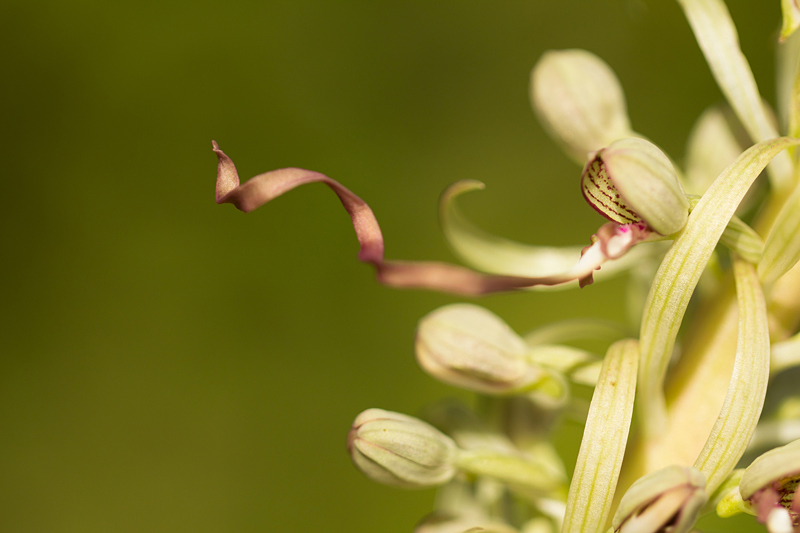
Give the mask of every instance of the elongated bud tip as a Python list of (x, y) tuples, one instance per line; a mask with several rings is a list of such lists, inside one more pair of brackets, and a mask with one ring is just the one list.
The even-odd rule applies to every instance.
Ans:
[(614, 73), (605, 62), (593, 54), (584, 50), (573, 49), (547, 52), (539, 59), (531, 74), (531, 96), (533, 107), (543, 125), (553, 139), (563, 147), (568, 154), (581, 164), (585, 163), (588, 154), (595, 151), (617, 139), (631, 134), (624, 95), (620, 84)]
[(652, 143), (643, 139), (631, 137), (619, 140), (596, 152), (586, 165), (582, 175), (582, 189), (585, 198), (593, 208), (606, 218), (619, 224), (629, 224), (643, 221), (656, 232), (665, 236), (679, 231), (688, 221), (689, 204), (673, 166), (668, 157)]
[(235, 189), (239, 186), (240, 182), (236, 168), (233, 162), (219, 147), (218, 143), (212, 139), (212, 148), (218, 159), (218, 165), (216, 185), (216, 191), (215, 198), (217, 203), (221, 203), (226, 195), (231, 191)]
[(458, 448), (453, 440), (428, 424), (416, 418), (398, 413), (377, 409), (368, 409), (360, 414), (355, 420), (347, 438), (347, 447), (353, 461), (357, 468), (368, 477), (380, 483), (406, 488), (425, 488), (441, 485), (449, 481), (455, 474), (457, 470), (455, 465)]

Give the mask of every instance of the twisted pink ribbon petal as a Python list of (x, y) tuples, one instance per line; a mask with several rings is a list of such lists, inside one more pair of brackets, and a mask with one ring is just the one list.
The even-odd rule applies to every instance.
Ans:
[[(483, 274), (464, 267), (447, 263), (423, 261), (385, 261), (384, 256), (384, 242), (378, 222), (368, 204), (341, 184), (321, 173), (297, 168), (284, 168), (260, 174), (241, 184), (234, 162), (212, 141), (213, 149), (219, 159), (216, 187), (216, 200), (218, 204), (231, 203), (243, 212), (249, 212), (265, 204), (271, 200), (303, 184), (318, 182), (324, 183), (333, 190), (350, 216), (360, 246), (359, 259), (375, 267), (378, 281), (391, 287), (426, 289), (462, 295), (476, 296), (540, 285), (556, 285), (578, 279), (582, 280), (582, 284), (591, 283), (591, 274), (607, 259), (606, 250), (610, 239), (614, 238), (606, 229), (599, 242), (588, 248), (581, 259), (570, 271), (560, 274), (538, 278)], [(636, 244), (625, 235), (624, 250)]]

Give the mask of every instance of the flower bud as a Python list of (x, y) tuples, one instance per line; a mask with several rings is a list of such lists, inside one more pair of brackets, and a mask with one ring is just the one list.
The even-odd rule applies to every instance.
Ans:
[(770, 531), (782, 529), (777, 524), (789, 524), (789, 532), (794, 528), (800, 528), (800, 499), (797, 494), (800, 483), (800, 438), (784, 446), (773, 449), (760, 456), (746, 469), (739, 486), (741, 497), (749, 501), (759, 521), (768, 525)]
[(634, 531), (641, 533), (686, 533), (693, 526), (701, 509), (708, 499), (705, 489), (705, 477), (694, 468), (671, 466), (644, 476), (635, 482), (623, 496), (612, 523), (615, 532), (627, 533)]
[(540, 365), (528, 361), (526, 357), (528, 349), (524, 341), (498, 317), (484, 308), (469, 304), (454, 304), (439, 308), (421, 319), (418, 327), (415, 346), (418, 363), (425, 371), (444, 382), (478, 392), (490, 394), (507, 394), (524, 392), (550, 383), (552, 375)]
[(561, 145), (568, 154), (581, 164), (585, 163), (588, 155), (618, 139), (632, 134), (627, 113), (624, 95), (618, 79), (608, 65), (595, 55), (583, 50), (547, 51), (537, 63), (531, 75), (531, 97), (533, 106), (542, 124), (554, 140)]
[(688, 218), (689, 204), (674, 168), (668, 157), (652, 143), (643, 139), (630, 137), (616, 141), (605, 148), (598, 150), (586, 165), (582, 175), (582, 187), (584, 196), (593, 208), (610, 220), (623, 225), (643, 221), (656, 232), (664, 236), (672, 234), (683, 228)]
[(406, 488), (425, 488), (444, 484), (452, 478), (457, 471), (455, 465), (458, 449), (454, 441), (428, 424), (416, 418), (398, 413), (375, 409), (368, 409), (360, 414), (354, 422), (347, 439), (348, 449), (355, 465), (368, 477), (380, 483)]

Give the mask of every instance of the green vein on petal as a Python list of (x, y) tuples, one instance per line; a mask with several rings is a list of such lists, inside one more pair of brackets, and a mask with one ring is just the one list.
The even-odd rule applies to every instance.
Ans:
[(763, 293), (754, 267), (741, 260), (735, 260), (734, 267), (739, 312), (737, 346), (732, 377), (720, 414), (712, 429), (711, 433), (694, 466), (706, 476), (708, 493), (713, 492), (733, 470), (736, 464), (742, 456), (752, 437), (762, 410), (769, 377), (770, 350), (767, 311)]
[[(678, 0), (684, 11), (713, 75), (724, 95), (744, 126), (752, 140), (756, 142), (778, 137), (778, 133), (767, 114), (750, 67), (740, 48), (737, 32), (727, 8), (723, 0)], [(780, 191), (785, 191), (792, 185), (792, 165), (788, 154), (783, 154), (770, 165), (769, 172), (772, 185)]]
[[(464, 262), (481, 271), (494, 274), (514, 276), (541, 277), (557, 275), (570, 270), (581, 255), (582, 246), (557, 247), (528, 245), (493, 235), (478, 228), (464, 217), (455, 204), (455, 198), (466, 192), (485, 189), (485, 185), (477, 180), (463, 180), (453, 184), (444, 191), (440, 199), (440, 221), (444, 235), (452, 249)], [(646, 247), (634, 247), (621, 258), (604, 264), (602, 269), (595, 272), (595, 280), (603, 280), (629, 269), (638, 263), (649, 252)], [(555, 290), (578, 287), (577, 280), (552, 287), (534, 287), (540, 290), (548, 289)]]
[(641, 362), (639, 370), (639, 386), (642, 420), (646, 434), (651, 435), (657, 433), (666, 421), (666, 410), (663, 393), (663, 381), (678, 331), (689, 301), (698, 281), (729, 221), (751, 184), (774, 156), (787, 147), (798, 144), (797, 139), (780, 138), (759, 143), (747, 150), (717, 178), (690, 214), (687, 224), (663, 260), (654, 280), (645, 305), (640, 335), (641, 343)]
[(591, 402), (585, 429), (567, 501), (562, 533), (599, 533), (603, 530), (610, 512), (630, 428), (635, 392), (638, 361), (638, 341), (627, 339), (616, 342), (610, 347), (604, 361)]

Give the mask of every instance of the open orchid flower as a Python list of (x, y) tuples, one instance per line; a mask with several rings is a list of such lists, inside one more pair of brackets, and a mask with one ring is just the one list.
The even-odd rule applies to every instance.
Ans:
[(380, 227), (372, 211), (364, 201), (338, 182), (320, 173), (296, 168), (285, 168), (261, 174), (241, 185), (234, 163), (218, 146), (216, 142), (211, 142), (219, 161), (217, 176), (216, 203), (231, 203), (244, 212), (252, 211), (273, 199), (303, 184), (318, 182), (325, 183), (336, 193), (351, 218), (360, 245), (359, 260), (374, 265), (379, 282), (398, 288), (420, 288), (473, 296), (535, 286), (553, 286), (580, 280), (582, 286), (592, 282), (592, 273), (607, 261), (620, 258), (635, 244), (647, 240), (650, 236), (644, 225), (638, 223), (602, 227), (592, 238), (592, 245), (584, 249), (569, 268), (543, 275), (523, 276), (484, 274), (456, 265), (439, 262), (388, 261), (384, 259), (384, 243)]

